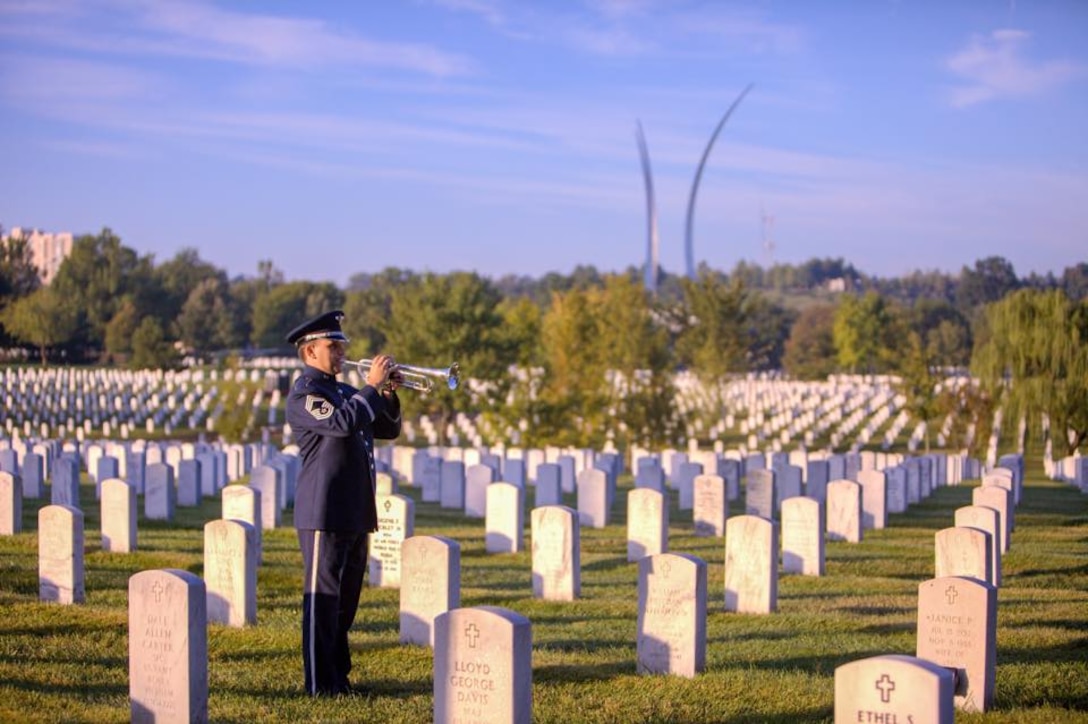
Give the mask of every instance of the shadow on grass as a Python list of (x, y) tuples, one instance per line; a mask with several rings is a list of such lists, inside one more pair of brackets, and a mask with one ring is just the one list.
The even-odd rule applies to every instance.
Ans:
[(635, 657), (631, 656), (630, 660), (616, 661), (593, 664), (558, 664), (533, 667), (533, 684), (564, 683), (583, 683), (587, 681), (607, 681), (622, 676), (635, 675), (637, 671)]
[(1088, 657), (1088, 637), (1081, 637), (1055, 646), (1051, 645), (1036, 648), (999, 646), (998, 651), (998, 665), (1025, 664), (1044, 664), (1067, 663), (1084, 664)]

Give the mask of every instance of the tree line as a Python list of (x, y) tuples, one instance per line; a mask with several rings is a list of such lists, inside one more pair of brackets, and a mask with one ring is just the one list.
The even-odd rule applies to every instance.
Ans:
[[(284, 353), (284, 333), (302, 320), (331, 308), (342, 308), (354, 359), (389, 350), (409, 365), (441, 367), (456, 360), (473, 380), (470, 411), (504, 437), (530, 444), (672, 444), (689, 434), (690, 419), (679, 414), (672, 379), (677, 370), (691, 370), (719, 400), (723, 381), (746, 372), (782, 371), (794, 378), (818, 380), (836, 373), (895, 374), (914, 418), (928, 422), (954, 415), (964, 429), (1000, 404), (1033, 424), (1043, 411), (1052, 427), (1073, 432), (1057, 437), (1066, 450), (1082, 445), (1088, 426), (1088, 262), (1065, 269), (1061, 276), (1018, 278), (1011, 264), (1000, 256), (983, 259), (953, 275), (918, 272), (900, 279), (870, 279), (841, 260), (816, 260), (764, 270), (742, 262), (728, 274), (702, 265), (695, 280), (661, 273), (656, 296), (645, 292), (639, 268), (608, 274), (583, 265), (567, 275), (485, 277), (473, 272), (422, 273), (396, 268), (353, 275), (344, 289), (330, 282), (288, 281), (269, 259), (258, 261), (255, 275), (232, 278), (188, 247), (160, 265), (123, 244), (108, 228), (98, 234), (78, 236), (50, 286), (40, 286), (24, 241), (0, 246), (0, 348), (31, 350), (41, 362), (92, 363), (144, 368), (176, 367), (187, 357), (212, 361), (226, 354)], [(442, 390), (411, 400), (412, 411), (434, 414), (445, 437), (457, 412), (466, 412), (465, 394)], [(942, 384), (951, 372), (971, 370), (977, 382), (963, 385)], [(843, 292), (828, 291), (833, 280)]]

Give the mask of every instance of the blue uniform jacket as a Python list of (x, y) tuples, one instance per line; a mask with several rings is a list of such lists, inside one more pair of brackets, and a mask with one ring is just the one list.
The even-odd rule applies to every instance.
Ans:
[(373, 439), (394, 439), (400, 434), (400, 403), (396, 396), (387, 398), (369, 384), (358, 390), (311, 366), (306, 366), (290, 392), (286, 405), (286, 416), (300, 448), (301, 466), (297, 484), (294, 508), (294, 522), (297, 529), (348, 532), (371, 532), (377, 530), (374, 480)]

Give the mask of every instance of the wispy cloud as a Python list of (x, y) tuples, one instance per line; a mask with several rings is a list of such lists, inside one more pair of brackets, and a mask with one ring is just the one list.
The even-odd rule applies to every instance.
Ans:
[(174, 3), (151, 0), (101, 0), (75, 6), (60, 1), (48, 4), (48, 12), (30, 5), (9, 4), (0, 8), (6, 26), (0, 36), (62, 48), (118, 54), (209, 59), (246, 65), (308, 70), (367, 67), (392, 69), (441, 77), (464, 75), (474, 70), (471, 59), (427, 44), (387, 42), (370, 39), (353, 32), (343, 31), (322, 20), (276, 15), (238, 12), (203, 2)]
[(1026, 47), (1031, 37), (1026, 31), (1010, 30), (996, 30), (989, 36), (973, 36), (966, 47), (947, 60), (946, 68), (961, 79), (962, 84), (953, 89), (950, 100), (953, 106), (962, 108), (994, 100), (1020, 98), (1044, 92), (1086, 75), (1087, 68), (1083, 65), (1064, 60), (1038, 61), (1027, 57)]

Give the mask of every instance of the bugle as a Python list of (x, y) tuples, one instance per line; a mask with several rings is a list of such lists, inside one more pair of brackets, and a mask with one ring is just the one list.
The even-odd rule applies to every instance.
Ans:
[[(429, 368), (398, 364), (393, 367), (391, 374), (399, 373), (401, 379), (398, 383), (400, 387), (423, 392), (432, 392), (435, 379), (444, 380), (450, 390), (456, 389), (459, 384), (459, 364), (455, 362), (446, 368)], [(357, 361), (343, 361), (343, 367), (355, 369), (365, 377), (373, 364), (373, 359), (362, 359)]]

